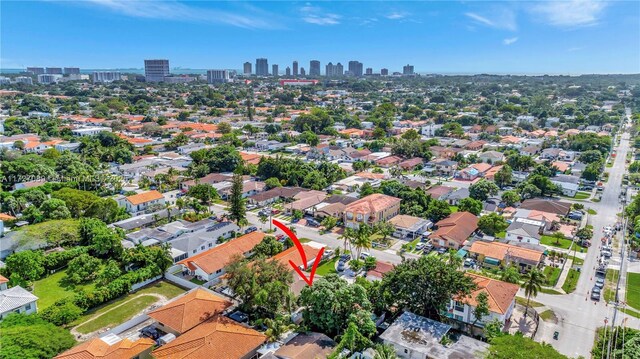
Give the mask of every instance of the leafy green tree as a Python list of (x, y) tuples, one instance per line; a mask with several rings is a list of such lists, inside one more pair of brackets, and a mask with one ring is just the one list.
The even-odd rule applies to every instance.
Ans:
[(387, 345), (379, 344), (375, 346), (375, 350), (373, 359), (398, 359), (398, 357), (393, 346), (389, 345)]
[(333, 229), (337, 224), (338, 220), (336, 217), (331, 216), (327, 216), (322, 220), (321, 225), (325, 227), (325, 230), (329, 231)]
[(282, 184), (281, 184), (279, 179), (275, 177), (271, 177), (273, 178), (269, 178), (264, 181), (267, 189), (275, 188), (278, 187), (282, 187)]
[(187, 194), (192, 197), (198, 199), (202, 205), (206, 205), (210, 204), (214, 200), (219, 198), (217, 190), (211, 185), (207, 183), (202, 184), (197, 184), (193, 186), (189, 187)]
[(114, 260), (109, 260), (105, 266), (101, 269), (97, 275), (97, 283), (105, 286), (112, 281), (119, 277), (122, 273), (119, 264)]
[(131, 216), (126, 211), (125, 207), (120, 207), (114, 199), (110, 198), (100, 198), (92, 203), (85, 211), (84, 214), (85, 217), (90, 217), (98, 219), (108, 224), (125, 219), (129, 218)]
[(316, 279), (312, 286), (303, 288), (299, 298), (299, 303), (304, 307), (303, 316), (308, 326), (313, 330), (317, 330), (331, 336), (333, 336), (343, 331), (349, 323), (350, 316), (360, 310), (371, 311), (371, 304), (368, 299), (366, 290), (361, 286), (357, 284), (348, 284), (345, 280), (340, 278), (333, 273), (324, 277)]
[(495, 173), (494, 177), (494, 181), (499, 188), (503, 188), (503, 187), (512, 183), (513, 177), (512, 173), (512, 169), (508, 164), (504, 164), (502, 168)]
[(52, 198), (47, 200), (43, 202), (39, 209), (45, 219), (53, 220), (70, 218), (71, 214), (64, 201), (59, 199)]
[(504, 231), (508, 226), (508, 224), (504, 218), (498, 213), (493, 212), (489, 214), (481, 217), (480, 217), (478, 221), (478, 228), (484, 233), (488, 235), (493, 236), (497, 233)]
[(34, 281), (41, 278), (45, 272), (44, 263), (45, 259), (44, 254), (40, 251), (34, 251), (28, 250), (15, 253), (6, 258), (5, 262), (7, 271), (12, 274), (16, 273), (23, 279), (29, 281)]
[(536, 268), (534, 268), (524, 275), (523, 282), (520, 286), (525, 290), (525, 294), (527, 298), (527, 302), (526, 306), (525, 315), (526, 316), (528, 310), (531, 296), (536, 297), (538, 293), (546, 282), (546, 279), (544, 273)]
[(302, 219), (304, 215), (302, 211), (297, 209), (294, 209), (292, 212), (292, 218), (296, 220), (298, 220)]
[(502, 201), (508, 206), (512, 206), (519, 202), (521, 200), (520, 196), (517, 191), (514, 190), (504, 191), (501, 197)]
[(516, 267), (512, 265), (508, 265), (502, 272), (501, 277), (500, 279), (505, 282), (512, 283), (516, 284), (520, 282), (520, 274), (517, 268), (518, 267)]
[(71, 188), (63, 188), (52, 193), (51, 197), (64, 201), (72, 216), (77, 218), (83, 215), (86, 210), (89, 206), (100, 198), (96, 195), (90, 192)]
[(56, 302), (38, 313), (39, 316), (45, 320), (58, 326), (62, 326), (68, 324), (77, 319), (83, 314), (84, 310), (75, 304), (72, 297), (68, 297)]
[(594, 162), (589, 164), (588, 164), (583, 171), (581, 175), (581, 177), (587, 180), (592, 181), (597, 181), (600, 177), (602, 169), (602, 162)]
[(388, 307), (395, 306), (407, 309), (414, 313), (432, 318), (439, 319), (447, 304), (453, 296), (462, 295), (467, 295), (476, 287), (470, 277), (466, 276), (458, 270), (458, 263), (443, 261), (439, 257), (429, 256), (423, 256), (419, 258), (407, 260), (397, 265), (383, 277), (378, 296), (384, 299)]
[(101, 264), (100, 260), (87, 254), (82, 254), (71, 260), (68, 265), (65, 279), (69, 282), (75, 284), (91, 281), (96, 277)]
[(381, 241), (386, 244), (387, 237), (391, 235), (395, 232), (395, 226), (391, 223), (387, 221), (383, 221), (378, 223), (375, 227), (375, 232), (381, 235), (382, 235), (382, 237)]
[(409, 129), (408, 131), (404, 132), (400, 137), (406, 140), (416, 140), (420, 138), (420, 134), (414, 129)]
[(235, 221), (237, 225), (241, 227), (247, 223), (246, 215), (246, 211), (245, 200), (243, 197), (243, 178), (241, 174), (237, 173), (233, 175), (231, 191), (228, 199), (229, 207), (228, 209), (230, 218)]
[(494, 338), (504, 335), (507, 335), (502, 331), (503, 325), (503, 323), (497, 318), (495, 318), (484, 325), (484, 336), (488, 339), (486, 340), (490, 341)]
[(447, 202), (442, 200), (432, 200), (429, 204), (426, 213), (427, 217), (431, 219), (433, 222), (437, 222), (447, 217), (451, 214), (451, 210)]
[(579, 158), (580, 162), (582, 162), (588, 164), (596, 162), (601, 162), (604, 160), (603, 156), (601, 152), (597, 150), (589, 150), (582, 152)]
[(40, 190), (36, 188), (29, 191), (24, 194), (24, 198), (35, 207), (40, 207), (42, 203), (46, 201), (48, 198), (46, 194)]
[(467, 197), (460, 200), (458, 206), (458, 210), (460, 211), (464, 211), (469, 212), (477, 216), (482, 212), (482, 202), (469, 197)]
[(231, 125), (227, 122), (221, 122), (219, 123), (218, 124), (217, 131), (222, 134), (226, 134), (231, 133), (232, 129)]
[(7, 316), (0, 323), (0, 357), (8, 359), (48, 359), (53, 357), (61, 352), (70, 348), (76, 344), (76, 342), (71, 334), (66, 330), (46, 321), (35, 314), (29, 315), (13, 313)]
[(253, 249), (254, 255), (257, 257), (266, 258), (270, 258), (284, 250), (283, 244), (278, 241), (272, 236), (265, 236), (261, 242), (256, 245)]
[(489, 307), (488, 296), (486, 292), (480, 292), (475, 299), (477, 303), (473, 311), (474, 320), (471, 326), (475, 326), (478, 321), (482, 321), (482, 318), (490, 314)]
[(504, 335), (495, 337), (491, 340), (488, 353), (486, 359), (511, 359), (516, 358), (539, 359), (567, 359), (567, 357), (559, 353), (549, 344), (536, 342), (520, 333), (513, 335)]
[(471, 185), (470, 185), (469, 189), (470, 197), (477, 200), (481, 201), (485, 201), (491, 196), (498, 194), (499, 189), (495, 183), (482, 179), (477, 182)]
[(361, 199), (362, 198), (363, 198), (374, 193), (375, 193), (375, 189), (372, 187), (370, 183), (366, 182), (361, 186), (359, 193)]

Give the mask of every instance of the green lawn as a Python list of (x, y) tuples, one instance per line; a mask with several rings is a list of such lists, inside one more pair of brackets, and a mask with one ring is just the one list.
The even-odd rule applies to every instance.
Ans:
[(541, 293), (543, 293), (553, 295), (562, 295), (563, 293), (553, 289), (549, 287), (542, 287), (541, 289)]
[(579, 200), (587, 199), (591, 197), (591, 193), (587, 192), (584, 192), (581, 191), (577, 192), (574, 198), (574, 199)]
[(57, 301), (64, 298), (69, 297), (74, 295), (74, 289), (77, 290), (85, 289), (89, 290), (93, 289), (94, 284), (79, 285), (74, 288), (65, 285), (63, 280), (66, 275), (66, 270), (62, 270), (39, 280), (34, 282), (34, 293), (38, 298), (37, 305), (39, 310), (43, 310)]
[(454, 213), (458, 212), (458, 207), (456, 206), (450, 205), (449, 208), (452, 213)]
[(559, 240), (551, 236), (543, 235), (540, 240), (541, 244), (561, 248), (568, 249), (570, 246), (572, 241), (568, 239), (559, 239)]
[(324, 263), (318, 266), (316, 270), (316, 274), (323, 276), (333, 273), (337, 273), (335, 268), (336, 262), (340, 259), (337, 257), (329, 261)]
[(543, 271), (547, 281), (547, 285), (550, 286), (554, 286), (559, 277), (561, 273), (561, 268), (557, 268), (549, 266), (546, 266)]
[[(126, 316), (129, 310), (125, 308), (135, 307), (135, 311), (131, 316), (140, 311), (149, 305), (139, 304), (132, 302), (122, 307), (119, 307), (117, 311), (110, 312), (112, 309), (120, 304), (137, 296), (154, 293), (170, 298), (175, 297), (185, 292), (185, 290), (170, 283), (164, 281), (160, 281), (145, 287), (135, 292), (119, 298), (99, 307), (92, 309), (70, 324), (70, 326), (74, 326), (80, 324), (97, 315), (103, 316), (104, 313), (109, 312), (108, 316), (120, 316), (118, 317)], [(154, 299), (151, 303), (155, 302), (155, 297), (154, 297), (148, 295), (143, 297)], [(130, 317), (116, 323), (120, 323), (130, 318)], [(126, 314), (119, 314), (122, 310)], [(100, 319), (100, 321), (107, 320), (105, 319)], [(84, 330), (89, 330), (85, 328)]]
[(640, 273), (628, 273), (627, 278), (626, 296), (627, 304), (632, 308), (640, 310)]
[(198, 285), (201, 285), (207, 282), (199, 279), (195, 277), (193, 278), (189, 281)]
[(584, 261), (585, 260), (579, 257), (574, 256), (572, 259), (572, 265), (583, 265)]
[(562, 284), (562, 289), (568, 294), (573, 292), (576, 288), (577, 282), (581, 273), (576, 270), (572, 269), (570, 269), (568, 273), (567, 277), (563, 285)]
[[(533, 308), (540, 307), (544, 306), (545, 305), (536, 301), (532, 298), (529, 303), (529, 306)], [(520, 297), (516, 297), (516, 301), (518, 305), (519, 304), (523, 306), (526, 306), (527, 302), (527, 298)]]
[(540, 313), (540, 318), (544, 320), (544, 321), (557, 323), (557, 317), (554, 312), (550, 309)]
[(299, 241), (302, 243), (306, 243), (311, 242), (311, 239), (307, 238), (299, 238)]
[(604, 300), (609, 301), (615, 300), (615, 288), (617, 283), (618, 275), (619, 271), (614, 269), (607, 269), (606, 274), (604, 292)]
[[(91, 333), (105, 327), (112, 327), (122, 323), (130, 319), (142, 310), (159, 300), (155, 296), (147, 295), (142, 295), (113, 310), (113, 307), (105, 311), (95, 319), (81, 325), (76, 328), (78, 332), (85, 334)], [(118, 303), (112, 306), (114, 306), (122, 303)]]
[(500, 231), (502, 232), (497, 232), (495, 235), (496, 238), (500, 238), (504, 239), (506, 236), (506, 231)]
[(589, 209), (587, 210), (588, 214), (592, 215), (596, 215), (597, 213), (598, 212), (593, 209)]

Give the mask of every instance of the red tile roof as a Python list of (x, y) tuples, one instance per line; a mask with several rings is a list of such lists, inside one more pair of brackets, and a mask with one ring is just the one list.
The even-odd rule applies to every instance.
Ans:
[(452, 214), (448, 217), (436, 223), (437, 229), (430, 236), (431, 239), (441, 239), (450, 240), (462, 245), (478, 227), (478, 217), (469, 212), (457, 212)]
[(177, 263), (185, 265), (194, 271), (196, 266), (209, 274), (215, 273), (218, 270), (222, 269), (228, 265), (235, 255), (242, 255), (252, 250), (266, 235), (262, 232), (256, 231), (231, 240), (218, 246), (189, 258), (183, 260)]
[(155, 345), (154, 341), (148, 338), (142, 338), (135, 341), (124, 339), (112, 345), (109, 344), (99, 338), (94, 338), (78, 345), (56, 356), (54, 359), (89, 359), (93, 358), (110, 359), (130, 359), (136, 357), (144, 351), (149, 349)]

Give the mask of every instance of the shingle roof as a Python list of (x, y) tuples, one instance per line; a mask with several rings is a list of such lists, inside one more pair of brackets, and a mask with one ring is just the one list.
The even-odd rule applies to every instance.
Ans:
[(197, 288), (169, 303), (149, 313), (148, 316), (179, 333), (183, 333), (187, 331), (215, 315), (224, 312), (232, 303), (203, 288)]
[(124, 339), (112, 345), (99, 338), (93, 338), (70, 349), (58, 355), (53, 359), (88, 359), (92, 358), (111, 359), (128, 359), (136, 357), (146, 350), (154, 346), (155, 342), (151, 339), (147, 338), (141, 338), (135, 341)]
[(126, 197), (126, 198), (132, 205), (136, 205), (152, 201), (154, 200), (158, 200), (163, 198), (163, 196), (160, 192), (156, 190), (151, 190), (153, 191), (149, 191), (130, 196)]
[(16, 286), (0, 292), (0, 313), (9, 312), (21, 307), (26, 304), (34, 302), (38, 300), (38, 297), (34, 295), (25, 289), (19, 286)]
[(324, 334), (314, 332), (306, 334), (299, 334), (288, 342), (287, 344), (281, 347), (275, 352), (275, 356), (279, 358), (294, 359), (305, 359), (326, 358), (332, 353), (336, 344), (333, 340)]
[(555, 200), (536, 198), (532, 199), (528, 199), (521, 203), (520, 208), (524, 209), (539, 210), (539, 211), (555, 213), (561, 215), (565, 216), (569, 212), (571, 207), (571, 203)]
[(181, 261), (177, 264), (187, 265), (193, 270), (195, 265), (204, 271), (209, 274), (215, 273), (217, 270), (222, 269), (231, 261), (233, 256), (237, 254), (241, 255), (252, 250), (266, 235), (262, 232), (257, 231), (242, 236), (236, 239), (231, 240), (216, 247)]
[(197, 326), (183, 334), (173, 341), (153, 351), (153, 356), (157, 359), (181, 359), (185, 358), (194, 359), (234, 359), (243, 358), (258, 348), (266, 339), (265, 335), (236, 323), (226, 317), (216, 316)]

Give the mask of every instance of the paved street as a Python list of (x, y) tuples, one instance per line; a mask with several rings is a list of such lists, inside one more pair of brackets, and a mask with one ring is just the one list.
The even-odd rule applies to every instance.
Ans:
[[(540, 330), (536, 336), (537, 340), (551, 343), (558, 350), (562, 353), (572, 357), (583, 356), (588, 358), (594, 341), (596, 328), (603, 325), (606, 318), (610, 325), (613, 315), (613, 307), (604, 302), (604, 298), (599, 302), (595, 302), (590, 299), (588, 294), (595, 283), (595, 268), (597, 264), (601, 244), (598, 239), (602, 236), (604, 227), (614, 224), (618, 219), (617, 214), (621, 212), (621, 205), (619, 201), (619, 195), (623, 176), (625, 172), (625, 159), (630, 147), (629, 134), (625, 132), (622, 136), (613, 167), (608, 169), (610, 174), (603, 193), (601, 202), (589, 205), (597, 211), (597, 215), (591, 216), (590, 224), (594, 227), (594, 244), (588, 250), (581, 275), (574, 293), (566, 295), (550, 295), (541, 293), (535, 299), (551, 308), (557, 314), (559, 321), (558, 325)], [(615, 323), (620, 324), (624, 318), (628, 318), (626, 324), (630, 327), (640, 329), (640, 320), (623, 314), (619, 312)], [(560, 331), (560, 340), (553, 340), (552, 336), (555, 330)], [(521, 289), (520, 295), (525, 296)]]

